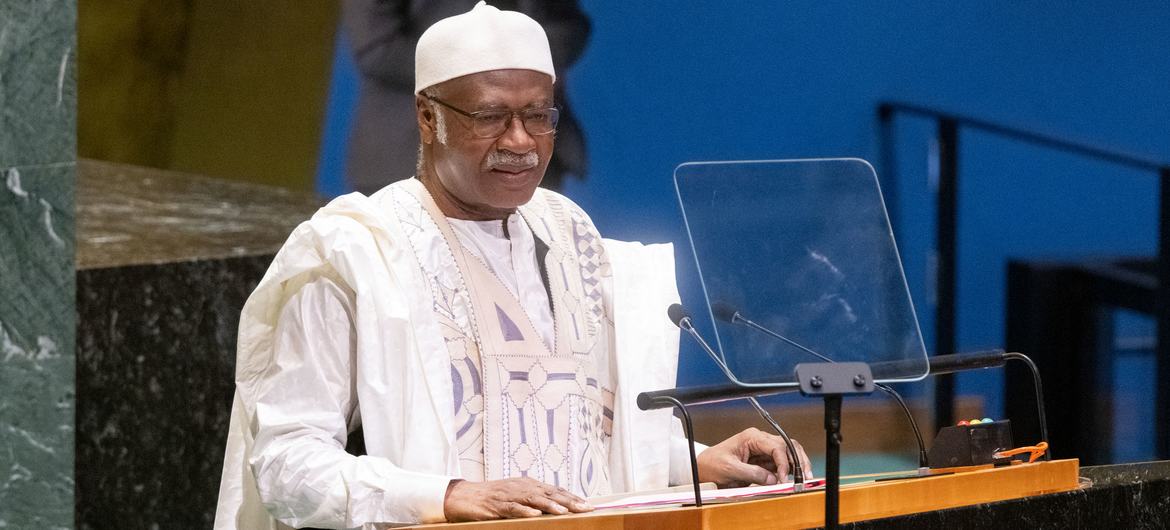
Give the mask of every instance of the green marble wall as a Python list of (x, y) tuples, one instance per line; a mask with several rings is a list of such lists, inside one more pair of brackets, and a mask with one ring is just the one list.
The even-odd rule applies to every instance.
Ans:
[(74, 207), (76, 88), (76, 0), (0, 0), (0, 528), (69, 528), (73, 526), (74, 391), (75, 335)]

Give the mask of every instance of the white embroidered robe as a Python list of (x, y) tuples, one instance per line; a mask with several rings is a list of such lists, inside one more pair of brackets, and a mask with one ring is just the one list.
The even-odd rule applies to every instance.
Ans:
[[(237, 367), (237, 385), (215, 528), (279, 528), (284, 525), (346, 528), (371, 523), (441, 522), (443, 494), (450, 479), (461, 475), (457, 444), (450, 356), (433, 309), (434, 301), (418, 259), (441, 259), (435, 255), (416, 256), (408, 242), (410, 230), (393, 211), (393, 194), (412, 180), (390, 186), (369, 198), (354, 193), (334, 200), (294, 231), (245, 307), (241, 319)], [(614, 279), (600, 291), (614, 326), (608, 345), (614, 381), (612, 437), (608, 453), (608, 478), (614, 492), (652, 489), (689, 481), (686, 443), (670, 411), (640, 412), (634, 402), (638, 392), (674, 386), (678, 333), (665, 316), (664, 308), (676, 300), (671, 246), (600, 241), (611, 262)], [(286, 306), (295, 302), (310, 311), (320, 302), (338, 305), (350, 333), (316, 339), (350, 355), (321, 355), (319, 351), (283, 343), (277, 325)], [(539, 190), (531, 203), (521, 208), (526, 218), (554, 201), (588, 221), (574, 204), (550, 192)], [(346, 434), (361, 424), (368, 456), (355, 457), (344, 452)], [(319, 333), (340, 323), (324, 317), (305, 333)]]

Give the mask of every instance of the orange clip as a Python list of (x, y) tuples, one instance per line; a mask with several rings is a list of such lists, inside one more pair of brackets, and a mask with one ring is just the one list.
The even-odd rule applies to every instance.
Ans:
[(993, 454), (994, 458), (1006, 458), (1021, 454), (1026, 452), (1030, 454), (1028, 461), (1030, 463), (1034, 462), (1047, 452), (1048, 448), (1047, 442), (1041, 442), (1033, 446), (1026, 446), (1004, 451), (1000, 451)]

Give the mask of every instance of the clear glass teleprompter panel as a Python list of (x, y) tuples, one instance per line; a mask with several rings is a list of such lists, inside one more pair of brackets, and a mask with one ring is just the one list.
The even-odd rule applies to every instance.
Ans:
[[(716, 333), (715, 348), (725, 360), (733, 379), (744, 384), (774, 386), (795, 385), (793, 370), (797, 363), (824, 362), (799, 346), (838, 362), (869, 362), (879, 383), (918, 380), (927, 374), (926, 353), (875, 172), (866, 161), (858, 159), (805, 160), (685, 163), (675, 169), (675, 185)], [(749, 320), (800, 345), (785, 342), (747, 324)]]

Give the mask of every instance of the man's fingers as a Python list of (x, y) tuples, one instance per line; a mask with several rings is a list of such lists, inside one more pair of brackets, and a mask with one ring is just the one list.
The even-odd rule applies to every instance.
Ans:
[(800, 465), (804, 473), (806, 479), (812, 477), (812, 467), (811, 462), (801, 444), (797, 440), (792, 440), (793, 448), (797, 458), (796, 462), (791, 462), (791, 456), (782, 438), (762, 433), (757, 436), (753, 436), (751, 441), (753, 445), (752, 449), (754, 453), (761, 453), (770, 455), (776, 465), (777, 475), (786, 479), (789, 475), (794, 475), (795, 465)]
[(542, 511), (518, 502), (505, 502), (499, 511), (499, 515), (506, 518), (516, 518), (535, 517), (541, 515)]
[(568, 508), (560, 503), (544, 495), (534, 495), (524, 500), (523, 503), (530, 507), (535, 508), (545, 513), (561, 515), (569, 512)]
[(558, 496), (563, 497), (573, 502), (584, 502), (586, 500), (563, 488), (545, 485), (545, 491), (546, 495), (551, 497)]
[(796, 466), (801, 466), (811, 477), (811, 465), (806, 453), (797, 441), (792, 441), (792, 450), (796, 455), (790, 455), (788, 446), (782, 437), (765, 433), (755, 428), (750, 428), (708, 449), (699, 455), (698, 462), (700, 480), (716, 482), (721, 487), (728, 487), (739, 482), (744, 482), (769, 485), (786, 481)]
[(767, 454), (753, 454), (748, 457), (747, 462), (757, 465), (766, 466), (771, 465), (775, 465), (772, 455), (769, 453)]
[(751, 484), (771, 485), (777, 483), (777, 476), (762, 467), (757, 466), (738, 461), (732, 461), (729, 470), (730, 478)]
[(531, 479), (522, 480), (522, 488), (527, 491), (519, 503), (546, 513), (560, 515), (572, 512), (582, 512), (592, 510), (592, 506), (576, 495), (564, 489), (539, 482)]
[(813, 472), (811, 462), (806, 452), (801, 444), (797, 441), (793, 440), (794, 447), (800, 460), (800, 464), (804, 472), (804, 480), (810, 480), (813, 476)]
[(790, 469), (787, 448), (782, 438), (753, 428), (742, 432), (747, 436), (746, 447), (750, 455), (760, 455), (772, 458), (779, 476), (786, 476)]
[(484, 482), (452, 481), (444, 501), (444, 514), (450, 522), (503, 518), (518, 518), (539, 516), (544, 513), (561, 515), (571, 512), (583, 512), (593, 509), (583, 499), (563, 489), (528, 478), (513, 478)]
[(557, 488), (547, 495), (548, 497), (559, 504), (569, 509), (570, 511), (579, 513), (582, 512), (592, 511), (593, 507), (585, 500), (565, 490)]
[(773, 449), (771, 455), (776, 465), (777, 472), (777, 476), (787, 478), (792, 471), (790, 456), (786, 447), (782, 443), (781, 446)]

